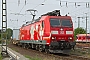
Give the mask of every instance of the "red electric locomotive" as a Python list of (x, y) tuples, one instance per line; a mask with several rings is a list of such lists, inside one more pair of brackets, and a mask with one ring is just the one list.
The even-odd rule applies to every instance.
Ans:
[(41, 51), (45, 51), (46, 53), (50, 52), (55, 53), (63, 53), (69, 51), (73, 48), (74, 48), (75, 44), (74, 39), (73, 27), (73, 23), (71, 17), (69, 16), (61, 16), (60, 14), (60, 10), (57, 10), (50, 12), (41, 16), (40, 18), (33, 21), (29, 24), (23, 25), (20, 29), (20, 42), (19, 42), (23, 47), (28, 48), (35, 48), (37, 50)]

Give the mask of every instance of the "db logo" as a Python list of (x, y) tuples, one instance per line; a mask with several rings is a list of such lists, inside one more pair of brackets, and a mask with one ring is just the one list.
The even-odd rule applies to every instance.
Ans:
[(64, 34), (64, 31), (60, 31), (60, 34)]

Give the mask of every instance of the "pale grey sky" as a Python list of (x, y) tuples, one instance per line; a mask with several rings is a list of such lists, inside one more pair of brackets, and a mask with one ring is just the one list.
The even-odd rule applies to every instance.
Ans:
[[(26, 0), (26, 6), (25, 4), (25, 0), (20, 0), (20, 2), (19, 6), (18, 7), (18, 2), (19, 0), (7, 0), (7, 13), (8, 27), (11, 28), (20, 28), (21, 25), (25, 23), (25, 19), (27, 21), (31, 21), (32, 17), (30, 14), (29, 16), (30, 12), (26, 12), (26, 10), (31, 9), (35, 9), (39, 12), (36, 12), (36, 18), (37, 18), (41, 15), (50, 11), (57, 10), (55, 9), (60, 9), (61, 11), (61, 15), (66, 15), (64, 14), (70, 13), (68, 14), (72, 17), (74, 25), (74, 28), (77, 28), (78, 22), (78, 21), (77, 17), (81, 17), (86, 17), (85, 13), (87, 13), (88, 17), (88, 29), (90, 32), (90, 24), (89, 26), (90, 20), (90, 0), (61, 0), (62, 1), (61, 5), (62, 3), (62, 8), (59, 3), (60, 0), (30, 0)], [(86, 19), (84, 18), (83, 19), (81, 18), (80, 21), (80, 27), (86, 28), (85, 27)], [(1, 15), (2, 11), (2, 2), (1, 4), (2, 0), (0, 0), (0, 29), (1, 27), (2, 17), (1, 19), (2, 15), (2, 13)], [(76, 3), (77, 5), (81, 5), (79, 6), (77, 6), (75, 7), (75, 3), (73, 2), (84, 2), (82, 3)], [(89, 8), (86, 8), (86, 2), (89, 2)], [(25, 14), (27, 15), (15, 15), (16, 13)], [(67, 1), (68, 4), (66, 8), (66, 1)], [(44, 3), (44, 5), (43, 6), (39, 4)]]

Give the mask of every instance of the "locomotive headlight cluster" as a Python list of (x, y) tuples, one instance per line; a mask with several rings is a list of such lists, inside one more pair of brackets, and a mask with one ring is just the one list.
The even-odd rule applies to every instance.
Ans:
[(55, 40), (56, 38), (57, 37), (52, 37), (52, 40)]
[(72, 37), (68, 37), (69, 41), (70, 40), (74, 39)]
[(58, 34), (58, 31), (51, 31), (51, 34)]
[(52, 39), (55, 39), (53, 36)]

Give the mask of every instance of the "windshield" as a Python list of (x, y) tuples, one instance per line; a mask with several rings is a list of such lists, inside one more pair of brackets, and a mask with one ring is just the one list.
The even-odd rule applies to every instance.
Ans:
[(53, 26), (60, 26), (60, 19), (50, 19), (50, 25)]
[(61, 20), (61, 24), (62, 22), (61, 26), (73, 27), (72, 26), (72, 25), (70, 21), (71, 20)]
[(50, 25), (54, 27), (55, 26), (59, 26), (68, 27), (72, 27), (72, 25), (70, 21), (71, 20), (61, 20), (56, 18), (52, 18), (51, 20), (50, 18)]

